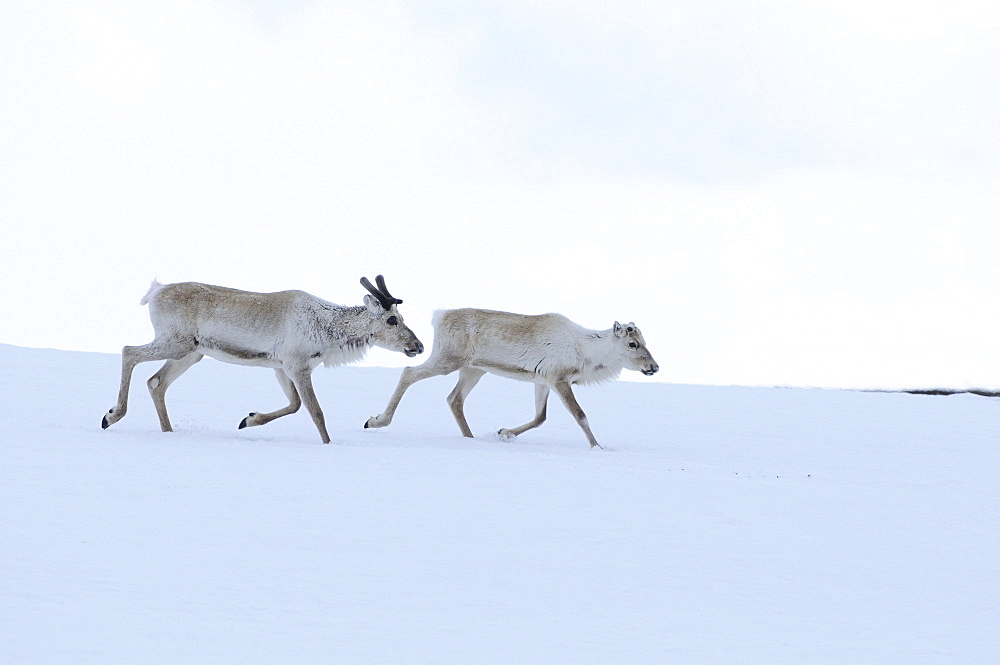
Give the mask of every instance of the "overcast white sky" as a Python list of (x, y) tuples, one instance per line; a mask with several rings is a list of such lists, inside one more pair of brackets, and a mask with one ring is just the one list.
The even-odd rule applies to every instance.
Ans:
[[(1000, 233), (1000, 9), (988, 2), (615, 1), (282, 2), (266, 0), (89, 1), (13, 0), (0, 6), (0, 344), (114, 352), (153, 337), (146, 310), (137, 304), (151, 280), (208, 282), (263, 292), (297, 287), (342, 304), (361, 303), (360, 276), (383, 273), (411, 327), (429, 344), (431, 312), (438, 308), (477, 306), (533, 313), (557, 310), (594, 329), (633, 320), (642, 328), (666, 382), (869, 387), (1000, 387), (1000, 354), (996, 354)], [(370, 362), (405, 365), (405, 357), (377, 351)]]

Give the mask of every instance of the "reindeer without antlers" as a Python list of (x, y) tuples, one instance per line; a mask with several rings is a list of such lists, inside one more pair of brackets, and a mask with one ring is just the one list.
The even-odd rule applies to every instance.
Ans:
[(347, 307), (334, 304), (298, 290), (269, 293), (256, 293), (191, 282), (164, 285), (154, 282), (139, 304), (147, 304), (156, 336), (149, 345), (123, 347), (121, 382), (117, 404), (104, 417), (101, 426), (105, 429), (125, 416), (132, 372), (139, 362), (166, 360), (165, 364), (147, 382), (163, 432), (173, 431), (165, 406), (165, 393), (170, 384), (206, 355), (228, 363), (273, 368), (278, 381), (290, 404), (272, 413), (251, 413), (241, 421), (239, 428), (262, 425), (297, 411), (304, 402), (325, 444), (330, 442), (323, 414), (313, 389), (311, 373), (321, 362), (329, 367), (359, 361), (373, 344), (414, 357), (423, 352), (424, 346), (405, 324), (396, 307), (403, 301), (390, 295), (380, 274), (374, 287), (364, 276), (360, 282), (369, 292), (363, 306)]
[(553, 389), (583, 430), (592, 448), (600, 447), (590, 428), (587, 418), (574, 396), (572, 385), (597, 383), (616, 379), (623, 368), (639, 371), (650, 377), (660, 369), (647, 349), (639, 329), (632, 323), (623, 326), (616, 321), (611, 329), (600, 331), (587, 329), (558, 314), (532, 316), (477, 309), (458, 309), (436, 312), (433, 321), (435, 335), (431, 355), (423, 365), (405, 368), (383, 414), (368, 419), (365, 428), (377, 428), (389, 425), (404, 393), (413, 383), (431, 377), (459, 371), (459, 381), (447, 399), (463, 436), (473, 437), (463, 411), (464, 401), (484, 374), (490, 373), (535, 384), (535, 418), (522, 426), (500, 430), (499, 435), (505, 440), (510, 440), (526, 431), (539, 426), (545, 421), (549, 391)]

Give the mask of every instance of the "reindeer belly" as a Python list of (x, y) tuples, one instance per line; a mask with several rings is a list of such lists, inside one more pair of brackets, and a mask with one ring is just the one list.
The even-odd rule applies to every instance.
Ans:
[(280, 367), (281, 363), (268, 352), (245, 347), (236, 344), (210, 339), (197, 340), (198, 351), (202, 354), (224, 362), (241, 365), (271, 367)]
[(545, 379), (539, 374), (531, 369), (511, 364), (492, 362), (477, 362), (470, 366), (500, 376), (516, 380), (538, 383), (546, 383)]

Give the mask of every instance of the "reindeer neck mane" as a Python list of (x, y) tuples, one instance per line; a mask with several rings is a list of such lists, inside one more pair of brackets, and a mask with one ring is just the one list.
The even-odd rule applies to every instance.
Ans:
[(344, 306), (323, 301), (317, 315), (323, 318), (322, 328), (326, 337), (323, 344), (325, 351), (321, 353), (322, 362), (327, 368), (357, 362), (363, 359), (374, 343), (374, 336), (371, 330), (371, 323), (376, 319), (368, 314), (366, 306)]

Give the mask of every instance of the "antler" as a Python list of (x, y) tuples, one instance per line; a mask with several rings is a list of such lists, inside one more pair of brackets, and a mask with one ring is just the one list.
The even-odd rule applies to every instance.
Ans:
[(396, 304), (401, 304), (403, 301), (392, 296), (388, 291), (385, 284), (385, 281), (382, 275), (377, 275), (375, 280), (378, 288), (388, 299), (392, 301)]
[(377, 288), (365, 277), (361, 277), (361, 283), (371, 294), (377, 298), (384, 309), (389, 310), (395, 304), (401, 304), (403, 301), (390, 295), (385, 286), (385, 282), (382, 275), (376, 275)]

